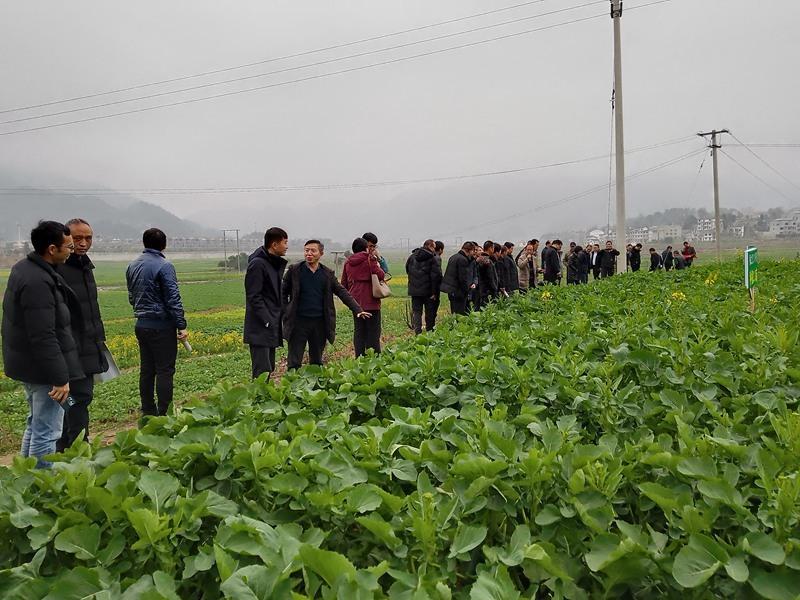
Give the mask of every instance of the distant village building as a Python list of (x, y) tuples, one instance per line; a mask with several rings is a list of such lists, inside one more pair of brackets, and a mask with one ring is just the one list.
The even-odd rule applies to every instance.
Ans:
[(745, 225), (736, 224), (728, 228), (728, 232), (732, 237), (743, 238), (745, 237)]
[(792, 237), (800, 235), (800, 210), (795, 211), (787, 217), (776, 219), (770, 223), (770, 235), (777, 237)]
[(683, 234), (683, 229), (681, 225), (663, 225), (650, 228), (648, 241), (661, 241), (677, 239), (681, 238)]

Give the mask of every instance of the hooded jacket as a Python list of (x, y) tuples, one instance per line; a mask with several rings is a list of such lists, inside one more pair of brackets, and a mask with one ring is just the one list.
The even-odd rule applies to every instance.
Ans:
[(244, 327), (244, 343), (259, 347), (278, 347), (282, 345), (282, 308), (283, 304), (281, 292), (282, 281), (287, 262), (284, 258), (269, 254), (262, 245), (249, 257), (245, 280), (246, 305)]
[(4, 371), (9, 378), (26, 383), (61, 386), (70, 381), (85, 378), (74, 333), (82, 327), (79, 304), (76, 295), (52, 266), (36, 253), (32, 252), (24, 259), (15, 264), (9, 276), (3, 302), (2, 331), (1, 330)]
[(104, 353), (106, 337), (99, 306), (97, 287), (93, 273), (95, 267), (89, 256), (72, 253), (65, 264), (55, 267), (57, 271), (74, 292), (79, 303), (82, 320), (82, 327), (74, 332), (80, 349), (80, 358), (83, 371), (87, 375), (102, 373), (108, 369), (108, 364)]
[(405, 269), (408, 276), (408, 295), (412, 297), (428, 297), (439, 294), (442, 281), (441, 265), (434, 253), (424, 247), (415, 249), (406, 261)]
[(381, 307), (381, 300), (372, 296), (372, 274), (377, 275), (379, 280), (384, 280), (385, 274), (378, 264), (377, 260), (365, 251), (351, 255), (345, 262), (341, 277), (341, 284), (351, 295), (364, 311), (379, 311)]

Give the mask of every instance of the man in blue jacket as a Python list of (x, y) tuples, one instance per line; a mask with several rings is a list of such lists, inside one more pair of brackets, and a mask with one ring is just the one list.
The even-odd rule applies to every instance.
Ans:
[(168, 242), (163, 231), (152, 227), (143, 233), (144, 252), (127, 267), (126, 277), (129, 297), (136, 319), (135, 331), (140, 351), (140, 376), (139, 383), (142, 411), (143, 415), (165, 415), (173, 397), (173, 380), (177, 355), (177, 342), (188, 339), (186, 322), (174, 266), (166, 260), (163, 252)]

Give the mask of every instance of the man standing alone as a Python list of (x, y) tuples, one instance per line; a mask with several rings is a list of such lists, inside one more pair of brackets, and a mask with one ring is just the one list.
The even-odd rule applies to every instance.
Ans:
[(434, 240), (428, 238), (421, 247), (414, 250), (407, 260), (405, 267), (408, 277), (408, 294), (411, 299), (412, 319), (412, 326), (416, 335), (422, 334), (422, 312), (425, 311), (426, 331), (434, 331), (436, 315), (436, 305), (442, 280), (441, 266), (437, 254)]
[(73, 334), (73, 319), (80, 319), (80, 309), (74, 293), (54, 268), (67, 260), (74, 248), (69, 228), (60, 223), (42, 220), (31, 232), (31, 240), (34, 250), (24, 259), (15, 264), (9, 276), (3, 301), (2, 340), (4, 371), (8, 377), (22, 383), (26, 393), (29, 410), (21, 448), (22, 457), (33, 456), (37, 458), (37, 468), (47, 468), (52, 464), (42, 458), (55, 452), (57, 441), (61, 438), (64, 418), (64, 406), (68, 405), (70, 394), (70, 381), (84, 379), (77, 346)]
[(167, 245), (166, 234), (159, 229), (152, 228), (145, 231), (143, 235), (144, 252), (127, 267), (126, 277), (129, 299), (136, 317), (135, 332), (140, 352), (140, 371), (139, 386), (143, 416), (165, 416), (173, 397), (173, 381), (177, 356), (177, 342), (188, 338), (186, 321), (174, 266), (166, 260), (163, 252)]
[(105, 356), (105, 332), (100, 313), (97, 288), (93, 272), (94, 265), (88, 256), (93, 240), (93, 231), (88, 222), (82, 219), (76, 218), (65, 223), (70, 231), (74, 246), (74, 251), (63, 265), (59, 265), (55, 268), (75, 293), (80, 306), (82, 325), (80, 329), (72, 328), (80, 350), (80, 361), (85, 378), (70, 381), (70, 394), (75, 402), (65, 410), (62, 436), (57, 444), (57, 450), (62, 451), (69, 447), (80, 437), (88, 441), (89, 407), (93, 399), (94, 375), (107, 371), (109, 366)]
[(300, 368), (307, 345), (309, 352), (309, 364), (322, 365), (325, 342), (335, 342), (336, 323), (336, 311), (333, 298), (334, 294), (350, 309), (357, 318), (371, 318), (370, 314), (364, 311), (338, 281), (333, 271), (320, 262), (324, 252), (324, 245), (319, 240), (308, 240), (304, 246), (304, 260), (287, 267), (282, 286), (282, 292), (284, 304), (283, 325), (283, 334), (288, 342), (287, 368), (294, 369)]
[(249, 344), (253, 380), (264, 373), (268, 373), (267, 379), (275, 369), (275, 358), (276, 348), (282, 345), (282, 297), (281, 293), (282, 281), (287, 262), (284, 257), (288, 249), (288, 234), (282, 228), (272, 227), (265, 232), (264, 245), (260, 247), (249, 257), (245, 280), (246, 305), (244, 327), (244, 343)]

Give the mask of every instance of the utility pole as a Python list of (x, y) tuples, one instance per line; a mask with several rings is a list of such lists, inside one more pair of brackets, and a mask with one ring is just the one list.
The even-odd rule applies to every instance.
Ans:
[(228, 270), (228, 260), (226, 248), (226, 230), (222, 229), (223, 237), (223, 268), (226, 273)]
[(718, 263), (722, 262), (721, 253), (721, 221), (720, 210), (719, 189), (718, 166), (718, 149), (722, 147), (718, 142), (718, 135), (731, 133), (727, 129), (723, 129), (698, 134), (698, 136), (705, 138), (711, 135), (711, 140), (710, 147), (712, 151), (713, 173), (714, 202), (715, 216), (715, 230), (716, 250)]
[(620, 253), (619, 258), (618, 272), (625, 272), (627, 268), (627, 257), (624, 248), (626, 244), (625, 169), (623, 106), (621, 27), (620, 23), (623, 10), (623, 0), (611, 0), (611, 17), (613, 21), (614, 37), (614, 94), (615, 128), (616, 178), (616, 246)]
[(239, 229), (222, 229), (223, 237), (223, 248), (225, 271), (229, 270), (228, 269), (228, 259), (226, 251), (227, 241), (227, 233), (235, 233), (236, 259), (237, 268), (237, 272), (241, 272), (240, 258), (240, 254)]

